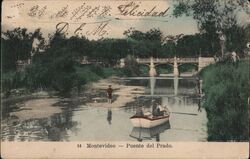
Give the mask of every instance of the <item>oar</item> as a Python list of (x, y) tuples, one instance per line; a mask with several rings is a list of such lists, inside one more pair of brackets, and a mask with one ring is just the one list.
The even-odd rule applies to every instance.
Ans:
[(199, 115), (197, 114), (191, 113), (187, 113), (177, 112), (172, 112), (170, 113), (178, 114), (191, 115)]

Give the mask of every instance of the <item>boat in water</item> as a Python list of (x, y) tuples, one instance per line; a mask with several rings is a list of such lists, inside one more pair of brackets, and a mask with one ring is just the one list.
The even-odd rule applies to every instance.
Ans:
[(137, 140), (137, 141), (150, 140), (155, 139), (156, 141), (160, 141), (160, 134), (164, 132), (166, 130), (170, 129), (170, 124), (168, 121), (158, 126), (152, 128), (148, 128), (134, 127), (133, 128), (130, 134), (130, 138), (131, 137)]
[(152, 128), (158, 126), (167, 122), (168, 120), (169, 122), (170, 112), (168, 110), (164, 110), (163, 114), (162, 115), (158, 115), (156, 116), (149, 112), (146, 113), (142, 115), (135, 114), (134, 116), (130, 117), (130, 119), (134, 127), (148, 128)]

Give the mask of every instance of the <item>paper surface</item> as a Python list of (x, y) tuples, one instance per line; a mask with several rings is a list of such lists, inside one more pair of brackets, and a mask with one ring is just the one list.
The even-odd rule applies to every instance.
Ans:
[[(174, 89), (183, 84), (176, 82), (171, 76), (171, 95), (165, 97), (159, 88), (164, 87), (169, 84), (157, 85), (158, 83), (147, 77), (148, 83), (126, 86), (121, 85), (117, 82), (113, 84), (115, 101), (109, 105), (106, 101), (105, 91), (110, 81), (102, 81), (91, 86), (92, 96), (85, 96), (93, 102), (88, 101), (76, 108), (64, 109), (60, 107), (48, 106), (60, 102), (68, 102), (68, 97), (62, 100), (57, 97), (50, 98), (46, 101), (41, 98), (26, 102), (20, 111), (14, 111), (3, 116), (2, 128), (1, 157), (6, 158), (243, 158), (247, 158), (249, 154), (249, 145), (247, 141), (237, 142), (230, 141), (226, 142), (207, 141), (207, 115), (204, 108), (196, 108), (197, 102), (185, 97), (188, 95), (176, 96), (184, 92), (187, 93), (186, 89)], [(144, 32), (154, 28), (162, 30), (164, 42), (168, 40), (167, 36), (180, 38), (184, 35), (193, 35), (200, 32), (197, 26), (197, 21), (190, 16), (182, 16), (177, 18), (172, 15), (174, 8), (175, 1), (153, 0), (137, 1), (117, 0), (19, 0), (3, 0), (2, 5), (2, 32), (16, 28), (27, 28), (29, 32), (33, 32), (39, 27), (47, 44), (50, 36), (57, 32), (63, 33), (68, 38), (75, 36), (83, 36), (90, 40), (121, 39), (125, 38), (124, 31), (132, 28)], [(168, 128), (162, 127), (152, 130), (139, 130), (134, 129), (129, 119), (137, 108), (130, 109), (122, 108), (130, 102), (135, 102), (141, 96), (159, 96), (162, 103), (168, 103), (173, 117)], [(169, 60), (174, 76), (179, 74), (179, 70), (174, 70), (184, 59), (198, 66), (198, 70), (214, 62), (213, 56), (206, 59), (198, 58), (197, 53), (195, 57), (186, 59), (180, 57), (167, 59), (161, 58), (165, 61)], [(154, 67), (150, 58), (144, 58), (139, 57), (136, 61), (150, 68)], [(249, 24), (249, 14), (239, 14), (240, 23)], [(137, 135), (142, 136), (146, 134), (152, 137), (145, 137), (145, 142), (138, 142)], [(103, 94), (93, 97), (95, 89), (102, 90)], [(161, 59), (154, 58), (156, 67), (161, 64)], [(32, 49), (36, 48), (40, 43), (33, 40)], [(158, 80), (170, 80), (163, 76), (156, 79)], [(106, 102), (99, 102), (104, 95)], [(152, 135), (156, 130), (160, 136)], [(182, 85), (192, 87), (188, 82)], [(130, 48), (131, 55), (133, 52), (135, 48)], [(76, 104), (72, 100), (70, 104)], [(80, 98), (85, 101), (85, 97)], [(51, 133), (49, 137), (45, 135)], [(184, 117), (179, 118), (182, 114)]]

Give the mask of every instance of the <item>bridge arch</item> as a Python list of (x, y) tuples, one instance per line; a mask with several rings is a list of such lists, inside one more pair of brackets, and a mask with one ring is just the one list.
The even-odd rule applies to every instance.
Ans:
[(192, 71), (190, 72), (197, 71), (199, 70), (199, 64), (197, 63), (180, 63), (182, 64), (178, 64), (178, 69), (180, 74), (184, 72), (189, 72)]
[[(191, 70), (192, 70), (192, 73), (194, 73), (193, 70), (195, 70), (199, 71), (206, 66), (210, 64), (215, 62), (213, 57), (208, 57), (182, 58), (177, 57), (171, 58), (155, 58), (151, 57), (149, 58), (136, 58), (136, 60), (140, 67), (140, 65), (143, 65), (149, 67), (149, 74), (150, 76), (154, 76), (157, 75), (156, 70), (157, 69), (163, 65), (167, 66), (169, 68), (173, 68), (173, 75), (176, 76), (180, 75), (179, 70), (180, 68), (180, 72), (187, 71), (187, 72)], [(123, 67), (124, 65), (123, 61), (121, 60), (120, 66)], [(193, 66), (193, 69), (190, 69), (190, 67), (192, 68)], [(185, 66), (187, 67), (182, 67)]]
[(163, 74), (173, 73), (174, 65), (170, 63), (166, 63), (162, 64), (155, 64), (155, 68), (158, 75)]
[(150, 68), (149, 64), (138, 64), (139, 70), (141, 76), (148, 76)]
[(171, 63), (161, 63), (163, 64), (159, 63), (161, 64), (155, 64), (155, 67), (161, 67), (165, 65), (166, 66), (174, 67), (175, 66)]

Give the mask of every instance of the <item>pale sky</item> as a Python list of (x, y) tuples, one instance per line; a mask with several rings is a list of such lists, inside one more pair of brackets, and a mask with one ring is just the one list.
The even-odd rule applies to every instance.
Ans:
[[(120, 38), (124, 37), (123, 32), (131, 27), (141, 31), (146, 31), (153, 28), (158, 28), (166, 35), (189, 34), (193, 34), (198, 32), (197, 25), (196, 21), (191, 17), (184, 17), (174, 18), (169, 16), (172, 12), (173, 6), (170, 1), (164, 1), (160, 0), (139, 2), (141, 1), (135, 1), (135, 5), (140, 5), (135, 11), (150, 11), (154, 7), (155, 7), (154, 11), (160, 12), (165, 11), (168, 7), (169, 9), (166, 14), (169, 14), (165, 17), (143, 17), (123, 16), (117, 7), (121, 5), (126, 5), (133, 1), (96, 1), (98, 0), (86, 1), (75, 0), (69, 1), (47, 0), (39, 1), (41, 0), (33, 1), (35, 0), (17, 1), (8, 0), (3, 2), (2, 13), (2, 31), (6, 31), (7, 29), (11, 29), (17, 27), (26, 27), (30, 31), (40, 27), (45, 37), (50, 33), (56, 32), (56, 25), (60, 22), (69, 22), (68, 34), (69, 36), (74, 35), (74, 31), (83, 23), (92, 23), (98, 21), (103, 21), (110, 20), (104, 29), (108, 33), (104, 35), (104, 37), (113, 38)], [(110, 6), (111, 10), (105, 18), (98, 18), (95, 16), (88, 18), (84, 16), (76, 22), (76, 19), (69, 19), (73, 15), (73, 11), (81, 6), (83, 7), (89, 7), (92, 9), (99, 6), (101, 8), (98, 13), (102, 10), (104, 6)], [(96, 39), (101, 37), (90, 33), (97, 28), (101, 23), (93, 24), (87, 24), (82, 28), (81, 33), (90, 39)], [(38, 11), (36, 14), (42, 13), (43, 7), (46, 7), (41, 17), (36, 16), (34, 17), (28, 16), (31, 7), (38, 5)], [(52, 15), (54, 15), (64, 7), (68, 8), (67, 9), (68, 13), (65, 17), (61, 18), (51, 18)], [(241, 19), (245, 20), (244, 14)], [(117, 20), (118, 18), (124, 20)]]

